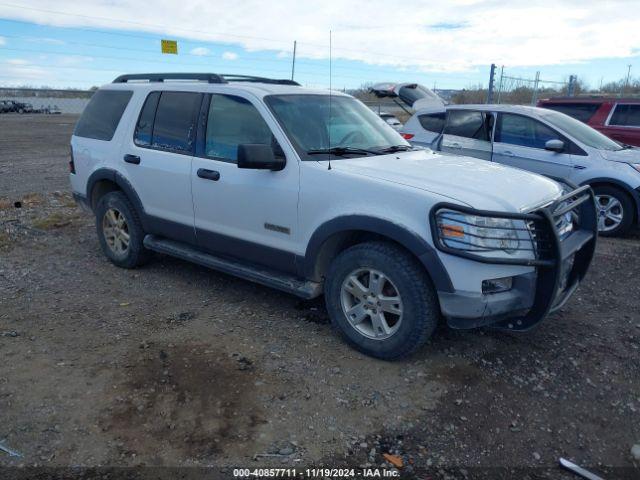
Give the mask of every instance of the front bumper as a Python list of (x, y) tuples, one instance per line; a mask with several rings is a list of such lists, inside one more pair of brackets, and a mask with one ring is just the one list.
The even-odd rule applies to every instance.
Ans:
[[(506, 214), (502, 212), (481, 211), (453, 205), (439, 204), (431, 212), (431, 223), (435, 245), (443, 252), (483, 263), (494, 264), (534, 266), (535, 272), (513, 277), (513, 287), (506, 292), (484, 294), (465, 292), (439, 292), (441, 311), (452, 328), (472, 328), (489, 325), (499, 328), (523, 331), (531, 328), (540, 322), (551, 312), (563, 306), (576, 289), (586, 273), (593, 257), (597, 236), (597, 221), (594, 195), (590, 187), (585, 186), (568, 193), (548, 206), (529, 214)], [(530, 226), (535, 244), (535, 259), (498, 258), (487, 257), (448, 247), (441, 242), (438, 235), (435, 214), (439, 208), (450, 208), (474, 215), (525, 220)], [(571, 215), (573, 226), (572, 232), (561, 238), (557, 226), (560, 219), (567, 214)]]

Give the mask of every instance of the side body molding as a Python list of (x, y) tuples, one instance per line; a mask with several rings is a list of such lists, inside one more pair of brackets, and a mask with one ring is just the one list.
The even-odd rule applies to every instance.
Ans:
[(438, 256), (434, 247), (428, 244), (423, 238), (401, 225), (382, 219), (368, 216), (354, 215), (336, 217), (318, 227), (311, 237), (305, 253), (303, 270), (305, 278), (313, 278), (315, 267), (324, 242), (335, 234), (352, 231), (362, 231), (380, 235), (396, 242), (411, 252), (420, 260), (429, 274), (436, 289), (441, 292), (453, 292), (454, 289), (449, 276)]

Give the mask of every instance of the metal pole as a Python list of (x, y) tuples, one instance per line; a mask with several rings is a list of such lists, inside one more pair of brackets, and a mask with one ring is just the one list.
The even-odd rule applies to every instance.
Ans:
[(628, 86), (630, 78), (630, 73), (632, 65), (630, 63), (628, 66), (628, 73), (623, 87), (621, 91), (620, 96), (622, 97)]
[(497, 103), (500, 104), (501, 99), (501, 95), (503, 84), (504, 65), (502, 65), (501, 68), (500, 79), (499, 83), (498, 94)]
[(486, 103), (490, 105), (493, 101), (494, 79), (496, 65), (492, 63), (490, 69), (490, 75), (488, 91)]
[(294, 40), (293, 55), (292, 61), (292, 65), (291, 80), (294, 80), (295, 67), (296, 53), (297, 41)]
[(537, 70), (536, 74), (534, 86), (534, 89), (532, 97), (531, 106), (535, 106), (537, 102), (538, 90), (540, 72), (538, 71)]
[(574, 75), (570, 75), (569, 79), (568, 90), (568, 96), (572, 98), (575, 94), (575, 88), (576, 78), (578, 78)]

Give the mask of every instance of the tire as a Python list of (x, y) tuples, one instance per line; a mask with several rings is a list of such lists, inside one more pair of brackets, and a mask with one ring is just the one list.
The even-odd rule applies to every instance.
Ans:
[[(134, 268), (147, 262), (151, 253), (143, 247), (144, 232), (137, 213), (124, 193), (119, 191), (115, 191), (106, 194), (99, 200), (96, 209), (96, 226), (99, 242), (104, 253), (111, 262), (120, 268)], [(128, 235), (128, 243), (124, 249), (125, 238), (122, 232)]]
[[(388, 243), (375, 241), (359, 244), (349, 248), (338, 255), (331, 264), (325, 282), (325, 302), (333, 325), (350, 345), (361, 352), (373, 357), (390, 360), (408, 356), (420, 348), (432, 334), (440, 320), (440, 310), (435, 291), (427, 274), (414, 257), (400, 248)], [(357, 284), (351, 283), (354, 276), (366, 290), (377, 290), (369, 281), (373, 277), (381, 278), (380, 274), (387, 278), (382, 283), (382, 293), (377, 300), (362, 294), (358, 299), (351, 291), (361, 292), (360, 288), (352, 288)], [(346, 312), (354, 310), (358, 313), (351, 316), (359, 316), (365, 308), (367, 313), (359, 323), (355, 319), (356, 327), (349, 320)], [(401, 300), (394, 305), (385, 305), (378, 300), (389, 303), (392, 296)], [(373, 317), (379, 318), (380, 313), (385, 320), (381, 328), (380, 320), (374, 325)], [(390, 312), (401, 311), (401, 316)]]
[[(606, 237), (614, 237), (623, 235), (631, 228), (634, 218), (634, 205), (632, 200), (623, 190), (612, 186), (604, 185), (594, 187), (597, 210), (599, 235)], [(616, 224), (607, 214), (616, 214), (621, 211), (621, 220)], [(614, 207), (608, 210), (607, 205)]]

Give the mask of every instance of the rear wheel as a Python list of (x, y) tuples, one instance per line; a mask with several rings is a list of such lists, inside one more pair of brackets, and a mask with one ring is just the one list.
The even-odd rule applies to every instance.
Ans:
[(598, 220), (598, 230), (600, 235), (605, 236), (618, 236), (622, 235), (628, 231), (632, 225), (634, 216), (634, 212), (633, 203), (630, 197), (620, 189), (610, 186), (596, 186), (594, 190), (596, 201)]
[(332, 322), (351, 346), (368, 355), (383, 359), (393, 359), (409, 355), (422, 346), (432, 334), (439, 320), (439, 308), (434, 289), (425, 271), (410, 254), (393, 245), (382, 242), (368, 242), (351, 247), (340, 254), (331, 264), (325, 283), (325, 299)]
[(133, 268), (143, 264), (148, 260), (150, 252), (143, 247), (144, 232), (141, 223), (133, 207), (125, 195), (118, 190), (105, 195), (100, 199), (96, 208), (96, 227), (102, 250), (112, 263), (123, 268)]

